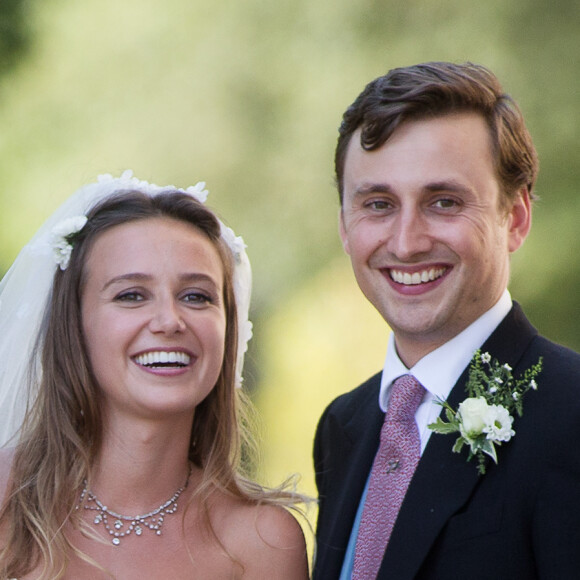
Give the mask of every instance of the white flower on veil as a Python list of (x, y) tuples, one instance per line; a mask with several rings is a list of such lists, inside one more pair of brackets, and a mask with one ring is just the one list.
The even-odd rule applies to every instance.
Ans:
[(73, 247), (70, 241), (70, 236), (81, 231), (87, 221), (87, 217), (83, 215), (68, 218), (58, 223), (51, 231), (51, 244), (55, 261), (63, 272), (67, 268), (69, 263), (71, 254)]

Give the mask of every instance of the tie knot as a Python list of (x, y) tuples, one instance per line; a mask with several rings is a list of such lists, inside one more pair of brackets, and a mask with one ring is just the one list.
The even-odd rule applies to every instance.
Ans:
[(402, 421), (414, 419), (415, 413), (422, 400), (425, 390), (419, 381), (411, 375), (407, 374), (400, 377), (394, 381), (391, 392), (388, 409), (388, 414), (390, 414), (393, 420)]

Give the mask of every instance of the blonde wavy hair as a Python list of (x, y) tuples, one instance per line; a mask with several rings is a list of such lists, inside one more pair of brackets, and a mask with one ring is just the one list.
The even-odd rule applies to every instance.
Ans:
[(74, 238), (70, 263), (66, 271), (57, 270), (31, 365), (30, 385), (33, 396), (14, 452), (10, 481), (0, 519), (4, 546), (0, 550), (0, 578), (21, 577), (41, 566), (43, 578), (57, 579), (63, 577), (72, 554), (91, 562), (71, 544), (64, 532), (64, 525), (69, 522), (78, 529), (82, 528), (79, 512), (75, 510), (85, 480), (90, 480), (90, 470), (100, 449), (102, 441), (100, 390), (92, 371), (82, 331), (81, 298), (86, 274), (84, 266), (95, 240), (106, 230), (120, 224), (159, 217), (167, 217), (188, 223), (204, 233), (219, 252), (224, 268), (224, 300), (226, 315), (225, 353), (219, 377), (213, 390), (197, 407), (189, 446), (189, 460), (203, 470), (203, 480), (196, 493), (205, 507), (207, 524), (211, 530), (206, 501), (213, 490), (217, 489), (250, 502), (276, 503), (292, 507), (301, 499), (287, 485), (267, 490), (250, 479), (257, 450), (250, 432), (253, 424), (251, 406), (242, 389), (235, 388), (235, 369), (238, 331), (233, 282), (233, 258), (230, 250), (220, 236), (220, 224), (215, 215), (200, 202), (181, 192), (165, 192), (152, 197), (137, 191), (124, 191), (105, 199), (89, 213), (87, 224)]

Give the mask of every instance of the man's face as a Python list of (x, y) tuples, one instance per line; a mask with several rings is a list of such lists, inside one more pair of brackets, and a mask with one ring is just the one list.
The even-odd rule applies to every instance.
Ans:
[(507, 285), (509, 273), (509, 254), (522, 244), (529, 230), (531, 220), (529, 198), (525, 191), (519, 192), (512, 207), (505, 208), (500, 202), (500, 187), (493, 167), (490, 137), (484, 119), (475, 113), (460, 113), (437, 118), (407, 122), (397, 129), (388, 141), (377, 150), (368, 152), (361, 148), (359, 131), (353, 135), (346, 154), (344, 173), (344, 199), (340, 222), (340, 231), (345, 251), (350, 255), (354, 272), (361, 290), (394, 330), (399, 357), (409, 366), (459, 333), (496, 303)]

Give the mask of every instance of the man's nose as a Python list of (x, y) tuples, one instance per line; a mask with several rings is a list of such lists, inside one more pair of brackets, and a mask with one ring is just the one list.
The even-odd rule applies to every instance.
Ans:
[(429, 252), (432, 246), (429, 225), (425, 217), (419, 209), (415, 208), (402, 209), (393, 224), (393, 228), (389, 237), (389, 249), (396, 258), (401, 261), (408, 261), (419, 255)]

